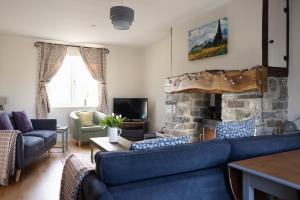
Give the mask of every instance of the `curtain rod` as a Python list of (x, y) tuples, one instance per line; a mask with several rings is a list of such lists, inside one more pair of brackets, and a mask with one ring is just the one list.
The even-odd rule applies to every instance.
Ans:
[[(69, 47), (82, 47), (84, 46), (72, 45), (59, 44), (53, 43), (49, 43), (47, 44), (62, 45)], [(36, 42), (35, 41), (34, 46), (37, 47), (41, 44), (43, 43), (47, 43), (48, 42)], [(109, 49), (105, 48), (95, 48), (97, 49), (104, 49), (105, 53), (108, 54), (110, 53)], [(86, 47), (89, 48), (93, 48), (95, 47)]]

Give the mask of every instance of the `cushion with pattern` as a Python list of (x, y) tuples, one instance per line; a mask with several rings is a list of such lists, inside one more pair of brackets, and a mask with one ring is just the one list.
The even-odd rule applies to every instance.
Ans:
[(254, 136), (255, 130), (255, 117), (254, 117), (247, 120), (238, 121), (222, 122), (218, 123), (216, 127), (216, 133), (217, 139), (234, 138), (245, 137)]
[(148, 150), (160, 148), (164, 147), (173, 146), (181, 144), (185, 144), (189, 142), (190, 138), (190, 136), (183, 136), (179, 137), (170, 137), (153, 139), (145, 140), (133, 143), (132, 144), (130, 150)]

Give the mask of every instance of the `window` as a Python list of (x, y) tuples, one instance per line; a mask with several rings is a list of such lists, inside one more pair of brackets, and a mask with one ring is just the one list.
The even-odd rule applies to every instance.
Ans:
[(68, 51), (64, 61), (60, 69), (48, 85), (48, 91), (51, 107), (81, 107), (85, 106), (92, 107), (96, 107), (98, 104), (98, 82), (92, 78), (81, 56), (77, 49), (72, 49), (72, 51), (68, 50)]

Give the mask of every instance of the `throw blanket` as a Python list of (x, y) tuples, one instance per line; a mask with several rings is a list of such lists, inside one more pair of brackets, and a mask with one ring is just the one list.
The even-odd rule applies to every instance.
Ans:
[(81, 189), (82, 181), (84, 177), (90, 174), (94, 171), (94, 167), (83, 163), (76, 155), (72, 154), (67, 158), (67, 159), (64, 166), (63, 171), (61, 183), (60, 194), (60, 200), (78, 200), (82, 199), (81, 193)]
[(16, 147), (17, 135), (21, 132), (14, 130), (0, 130), (0, 185), (4, 186), (8, 186), (8, 181), (10, 176), (14, 175), (15, 171), (15, 161)]

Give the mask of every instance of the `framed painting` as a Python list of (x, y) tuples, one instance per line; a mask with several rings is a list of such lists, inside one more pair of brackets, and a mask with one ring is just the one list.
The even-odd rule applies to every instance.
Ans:
[(228, 53), (228, 18), (224, 16), (224, 18), (217, 20), (197, 28), (193, 29), (188, 32), (188, 51), (189, 49), (188, 58), (191, 61), (211, 57), (215, 56), (224, 55)]

